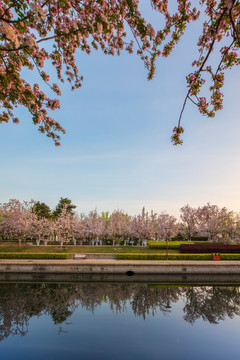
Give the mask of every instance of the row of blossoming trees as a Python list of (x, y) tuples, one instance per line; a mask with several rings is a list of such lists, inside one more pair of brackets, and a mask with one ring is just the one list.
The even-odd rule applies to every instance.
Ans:
[(64, 203), (53, 212), (40, 212), (38, 205), (42, 205), (38, 202), (30, 201), (21, 202), (15, 199), (11, 199), (8, 203), (0, 204), (0, 235), (2, 240), (18, 241), (20, 245), (23, 240), (34, 241), (39, 245), (42, 241), (46, 246), (48, 242), (57, 241), (62, 245), (70, 242), (81, 245), (87, 242), (93, 245), (102, 244), (111, 239), (114, 245), (121, 243), (125, 245), (130, 242), (131, 243), (146, 245), (148, 240), (161, 240), (170, 239), (178, 235), (185, 239), (189, 240), (194, 236), (206, 236), (211, 239), (218, 235), (230, 238), (235, 238), (239, 235), (240, 223), (240, 216), (232, 211), (213, 205), (208, 204), (197, 208), (193, 208), (188, 205), (184, 206), (180, 209), (180, 222), (175, 217), (165, 213), (158, 214), (153, 212), (149, 213), (143, 208), (141, 213), (134, 216), (130, 216), (118, 209), (112, 213), (106, 212), (98, 214), (96, 210), (90, 212), (87, 216), (83, 215), (79, 215), (73, 211), (74, 206), (69, 203)]

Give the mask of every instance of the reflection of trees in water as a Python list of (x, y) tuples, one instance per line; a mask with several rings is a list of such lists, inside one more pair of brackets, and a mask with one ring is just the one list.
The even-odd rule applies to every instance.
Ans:
[(74, 300), (72, 290), (68, 289), (68, 287), (55, 286), (53, 287), (43, 283), (44, 284), (36, 284), (32, 285), (24, 284), (11, 284), (5, 285), (1, 284), (0, 289), (0, 341), (9, 336), (10, 335), (27, 335), (29, 319), (33, 316), (39, 316), (43, 314), (51, 314), (54, 323), (61, 323), (69, 317), (74, 310)]
[(139, 287), (133, 297), (131, 301), (131, 305), (135, 315), (145, 317), (150, 313), (154, 316), (156, 312), (160, 310), (161, 312), (166, 313), (170, 313), (170, 304), (178, 301), (180, 297), (182, 292), (182, 288), (167, 288), (169, 287), (161, 288), (154, 288), (150, 289), (147, 287)]
[[(240, 305), (239, 288), (235, 287), (216, 287), (212, 286), (192, 287), (150, 287), (146, 284), (141, 284), (133, 283), (129, 284), (119, 283), (90, 283), (56, 284), (43, 283), (39, 284), (19, 284), (1, 284), (0, 289), (0, 341), (11, 335), (26, 335), (30, 318), (34, 316), (38, 317), (44, 314), (52, 317), (54, 324), (63, 324), (68, 325), (66, 321), (79, 305), (92, 312), (104, 302), (108, 302), (110, 309), (114, 312), (124, 312), (130, 307), (135, 315), (145, 318), (149, 314), (155, 315), (158, 310), (165, 314), (170, 313), (172, 305), (182, 298), (185, 303), (184, 309), (184, 320), (192, 324), (199, 318), (214, 324), (228, 317), (232, 318), (236, 315), (240, 315)], [(60, 326), (61, 331), (58, 333), (64, 332)]]
[(157, 310), (160, 310), (164, 312), (168, 312), (168, 306), (169, 302), (177, 302), (182, 291), (181, 288), (170, 288), (150, 289), (147, 284), (121, 284), (117, 283), (107, 284), (88, 283), (86, 284), (77, 285), (76, 298), (81, 306), (89, 310), (93, 311), (104, 302), (108, 302), (110, 309), (114, 312), (118, 313), (126, 311), (128, 303), (136, 316), (141, 316), (145, 318), (146, 315), (151, 313), (154, 315)]
[(183, 310), (185, 314), (183, 319), (192, 324), (198, 319), (201, 318), (205, 321), (208, 321), (209, 323), (216, 324), (227, 317), (232, 318), (236, 315), (240, 315), (240, 298), (239, 294), (240, 290), (239, 287), (224, 287), (210, 286), (206, 287), (202, 286), (203, 287), (190, 287), (186, 290), (185, 295), (186, 302)]
[(19, 295), (18, 287), (12, 286), (13, 291), (9, 291), (9, 289), (2, 285), (0, 288), (0, 340), (2, 340), (10, 335), (16, 335), (21, 334), (23, 337), (28, 331), (28, 324), (29, 316), (26, 311), (26, 304), (27, 298), (22, 301), (20, 300), (18, 295)]

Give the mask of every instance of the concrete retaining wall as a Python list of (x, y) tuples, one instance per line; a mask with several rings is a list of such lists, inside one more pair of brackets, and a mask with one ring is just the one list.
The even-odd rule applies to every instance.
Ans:
[(139, 274), (179, 274), (183, 275), (188, 274), (240, 274), (240, 261), (221, 261), (217, 262), (211, 261), (134, 261), (95, 260), (62, 260), (64, 261), (52, 260), (0, 260), (0, 273), (17, 273), (52, 274), (126, 274), (128, 271), (130, 275)]

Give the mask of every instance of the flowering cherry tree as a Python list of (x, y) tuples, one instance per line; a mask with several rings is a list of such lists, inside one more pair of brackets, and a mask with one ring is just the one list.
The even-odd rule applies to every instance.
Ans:
[(29, 234), (29, 230), (32, 219), (32, 213), (31, 209), (33, 204), (33, 200), (29, 202), (25, 201), (21, 203), (20, 201), (15, 199), (11, 199), (8, 203), (1, 205), (1, 210), (3, 214), (3, 219), (0, 223), (0, 232), (1, 236), (13, 240), (17, 240), (20, 246), (23, 239), (24, 241)]
[(77, 245), (77, 240), (79, 240), (79, 244), (82, 245), (83, 245), (83, 240), (85, 237), (84, 222), (83, 217), (81, 217), (77, 215), (75, 215), (73, 219), (73, 241), (74, 245)]
[(149, 216), (148, 212), (146, 212), (145, 208), (143, 208), (141, 214), (139, 214), (133, 218), (132, 223), (132, 232), (133, 236), (141, 241), (143, 246), (147, 246), (148, 240), (152, 238), (154, 235), (154, 231), (151, 220)]
[(205, 234), (209, 235), (211, 240), (215, 236), (221, 233), (222, 234), (226, 229), (227, 221), (228, 223), (230, 213), (229, 212), (225, 207), (221, 208), (220, 208), (216, 205), (211, 205), (209, 202), (208, 204), (202, 207), (198, 208), (199, 230), (204, 234)]
[(122, 211), (121, 210), (117, 210), (112, 213), (108, 222), (107, 229), (108, 236), (112, 239), (113, 239), (113, 245), (115, 245), (117, 241), (118, 245), (119, 245), (119, 240), (123, 240), (124, 241), (124, 245), (126, 245), (126, 241), (129, 237), (130, 223), (130, 217)]
[(75, 216), (67, 211), (67, 205), (65, 205), (62, 210), (61, 213), (55, 222), (54, 227), (55, 233), (57, 237), (57, 239), (60, 243), (61, 247), (62, 247), (64, 243), (68, 243), (72, 240), (73, 240), (75, 233)]
[(32, 213), (31, 216), (31, 221), (29, 227), (29, 236), (36, 239), (36, 240), (37, 245), (41, 245), (40, 244), (41, 239), (46, 247), (48, 241), (52, 240), (54, 235), (54, 223), (46, 218), (42, 218), (38, 219), (36, 214)]
[(179, 226), (175, 217), (165, 213), (162, 213), (158, 215), (156, 223), (156, 228), (158, 236), (159, 239), (166, 240), (166, 238), (170, 238), (177, 235), (179, 228)]
[(98, 244), (97, 240), (99, 240), (101, 245), (102, 245), (102, 240), (104, 236), (106, 233), (106, 223), (104, 218), (100, 216), (99, 215), (96, 210), (89, 212), (89, 216), (85, 218), (83, 224), (84, 222), (84, 229), (85, 237), (91, 239), (92, 245), (96, 244), (97, 245)]
[[(139, 55), (148, 71), (148, 80), (152, 79), (154, 75), (156, 58), (160, 56), (167, 57), (178, 43), (188, 24), (198, 19), (202, 11), (205, 15), (202, 34), (197, 44), (201, 55), (193, 64), (195, 70), (187, 76), (187, 83), (188, 89), (179, 120), (178, 124), (174, 129), (172, 140), (174, 144), (180, 144), (182, 131), (181, 119), (187, 100), (194, 102), (198, 107), (201, 113), (211, 117), (215, 115), (216, 111), (222, 108), (222, 91), (225, 70), (239, 64), (239, 28), (240, 6), (238, 0), (200, 0), (198, 4), (194, 6), (185, 0), (176, 0), (170, 4), (165, 0), (149, 0), (153, 10), (159, 13), (164, 20), (159, 22), (163, 26), (159, 29), (154, 29), (153, 25), (147, 22), (139, 8), (138, 0), (19, 0), (0, 0), (0, 105), (2, 109), (0, 116), (0, 122), (8, 122), (11, 118), (14, 123), (18, 123), (19, 119), (14, 115), (14, 107), (23, 106), (30, 112), (34, 124), (38, 126), (40, 132), (45, 134), (54, 140), (56, 145), (60, 145), (60, 134), (65, 132), (61, 125), (48, 115), (49, 110), (54, 110), (60, 107), (59, 99), (50, 97), (41, 89), (39, 83), (43, 80), (57, 96), (61, 95), (59, 84), (67, 80), (71, 85), (72, 90), (80, 88), (84, 77), (79, 74), (76, 64), (76, 50), (78, 49), (88, 54), (94, 49), (100, 50), (107, 55), (119, 54), (123, 51)], [(25, 69), (33, 71), (40, 76), (37, 83), (31, 84), (22, 76)], [(211, 64), (211, 55), (217, 43), (223, 44), (219, 49), (220, 60), (215, 69)], [(210, 101), (200, 94), (201, 88), (205, 81), (207, 76), (210, 81)], [(45, 66), (50, 63), (55, 68), (59, 83), (52, 83)]]
[(224, 221), (224, 233), (228, 235), (230, 238), (234, 239), (237, 237), (239, 243), (240, 229), (240, 216), (239, 214), (229, 210), (228, 215)]
[(182, 226), (181, 231), (183, 236), (189, 240), (190, 240), (193, 235), (197, 233), (198, 230), (199, 214), (198, 210), (195, 208), (190, 207), (192, 206), (186, 205), (180, 209), (180, 218), (182, 222)]

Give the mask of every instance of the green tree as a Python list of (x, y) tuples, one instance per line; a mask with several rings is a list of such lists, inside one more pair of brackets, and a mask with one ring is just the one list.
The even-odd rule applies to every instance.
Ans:
[(33, 207), (33, 211), (37, 216), (38, 219), (44, 219), (42, 218), (51, 219), (53, 216), (52, 212), (48, 205), (44, 204), (46, 203), (40, 202), (39, 201), (35, 203)]
[(57, 205), (54, 211), (53, 212), (53, 216), (54, 214), (55, 218), (58, 218), (62, 211), (65, 206), (66, 206), (66, 211), (69, 213), (73, 215), (74, 214), (74, 210), (76, 207), (76, 206), (72, 204), (71, 200), (67, 198), (63, 198), (61, 197), (58, 204)]

